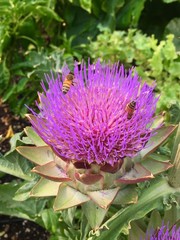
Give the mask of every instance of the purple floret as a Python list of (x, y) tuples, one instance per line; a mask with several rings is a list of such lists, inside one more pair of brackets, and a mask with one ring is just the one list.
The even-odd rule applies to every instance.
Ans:
[(180, 238), (180, 228), (179, 228), (175, 225), (171, 228), (169, 230), (168, 226), (164, 225), (161, 228), (155, 231), (154, 232), (148, 239), (153, 240), (179, 240)]
[[(41, 113), (37, 114), (32, 111), (36, 120), (30, 120), (35, 130), (46, 143), (51, 146), (56, 153), (64, 159), (72, 161), (84, 161), (90, 164), (94, 162), (98, 164), (103, 164), (107, 163), (113, 165), (127, 156), (132, 157), (143, 148), (152, 135), (151, 128), (158, 98), (154, 96), (153, 90), (155, 86), (148, 86), (145, 82), (142, 86), (138, 75), (133, 68), (126, 72), (123, 67), (118, 64), (101, 64), (99, 61), (95, 64), (88, 64), (87, 69), (84, 63), (81, 67), (80, 71), (75, 63), (74, 74), (75, 75), (74, 84), (65, 95), (62, 92), (62, 82), (70, 71), (67, 66), (62, 69), (62, 80), (60, 75), (55, 80), (53, 75), (46, 75), (46, 82), (41, 83), (44, 93), (39, 94), (40, 100), (38, 107)], [(132, 101), (136, 101), (136, 107), (132, 117), (128, 120), (126, 106)], [(44, 85), (48, 85), (47, 89)]]

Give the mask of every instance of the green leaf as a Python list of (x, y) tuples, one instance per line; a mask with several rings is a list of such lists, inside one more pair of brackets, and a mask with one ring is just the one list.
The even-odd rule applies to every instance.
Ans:
[(36, 197), (43, 197), (56, 196), (58, 192), (59, 187), (61, 183), (53, 181), (43, 178), (41, 178), (39, 182), (34, 186), (30, 193), (31, 196)]
[(173, 133), (177, 126), (176, 126), (170, 125), (172, 126), (166, 126), (162, 127), (155, 131), (156, 133), (153, 137), (152, 136), (146, 145), (146, 147), (142, 150), (141, 150), (140, 154), (142, 158), (144, 158), (152, 152), (156, 150), (169, 136)]
[(24, 130), (27, 135), (36, 146), (47, 146), (47, 145), (39, 136), (33, 129), (32, 127), (26, 127)]
[(82, 209), (92, 229), (97, 229), (101, 224), (104, 219), (105, 216), (108, 210), (108, 208), (106, 209), (104, 209), (95, 204), (93, 201), (89, 201), (87, 202), (82, 205)]
[(109, 206), (112, 202), (116, 196), (119, 190), (119, 187), (115, 188), (107, 190), (103, 190), (88, 192), (88, 196), (98, 205), (102, 208), (106, 209), (106, 208), (110, 207)]
[(166, 179), (164, 178), (160, 178), (154, 180), (149, 188), (143, 190), (143, 192), (139, 199), (137, 203), (129, 206), (119, 211), (103, 224), (100, 229), (95, 232), (96, 236), (95, 240), (113, 239), (117, 239), (120, 233), (124, 229), (128, 228), (129, 223), (134, 220), (139, 219), (143, 217), (148, 213), (154, 209), (162, 208), (162, 201), (164, 197), (164, 196), (168, 196), (177, 192), (178, 192), (178, 188), (176, 191), (174, 188), (170, 187)]
[(26, 158), (35, 163), (39, 165), (42, 165), (50, 162), (54, 160), (55, 156), (50, 147), (48, 146), (31, 147), (29, 146), (20, 146), (16, 148), (17, 151)]
[(81, 7), (90, 13), (91, 13), (91, 10), (92, 0), (79, 0), (80, 2)]
[(22, 185), (21, 183), (11, 182), (12, 183), (1, 184), (0, 187), (0, 197), (1, 195), (0, 202), (0, 214), (8, 215), (11, 216), (15, 216), (21, 218), (28, 219), (32, 221), (33, 221), (37, 220), (40, 213), (45, 206), (47, 200), (41, 199), (42, 200), (29, 199), (25, 201), (20, 202), (13, 199), (15, 193)]
[(61, 184), (59, 188), (58, 194), (55, 200), (54, 205), (54, 210), (57, 211), (65, 209), (81, 204), (90, 200), (90, 198), (86, 195), (85, 195), (78, 191), (73, 188), (70, 187), (65, 184)]
[(33, 174), (31, 173), (30, 172), (32, 165), (31, 163), (21, 156), (15, 151), (11, 153), (4, 157), (0, 157), (0, 171), (4, 172), (17, 177), (21, 178), (25, 180), (31, 181), (33, 178)]
[(17, 201), (24, 201), (28, 199), (29, 197), (30, 199), (30, 191), (35, 184), (36, 182), (35, 178), (33, 181), (29, 182), (24, 182), (22, 186), (16, 191), (15, 196), (13, 199)]
[(51, 209), (44, 209), (41, 213), (41, 217), (44, 225), (46, 229), (52, 233), (56, 233), (59, 225), (60, 224), (59, 222), (59, 218), (58, 214), (53, 211), (53, 209), (49, 208)]

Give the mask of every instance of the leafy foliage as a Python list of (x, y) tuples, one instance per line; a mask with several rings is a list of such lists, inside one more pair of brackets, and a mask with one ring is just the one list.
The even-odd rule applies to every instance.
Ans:
[[(91, 57), (94, 61), (98, 58), (109, 61), (119, 61), (127, 66), (134, 65), (142, 79), (149, 82), (156, 78), (158, 87), (156, 91), (161, 97), (159, 102), (158, 111), (166, 111), (166, 121), (176, 124), (180, 121), (180, 91), (179, 87), (180, 65), (179, 48), (180, 50), (179, 27), (180, 22), (178, 12), (179, 0), (148, 1), (144, 0), (137, 1), (117, 0), (110, 1), (100, 0), (70, 0), (66, 1), (60, 0), (21, 0), (0, 0), (0, 94), (3, 100), (8, 102), (12, 111), (23, 116), (27, 111), (23, 104), (32, 105), (37, 96), (43, 74), (51, 70), (57, 73), (61, 73), (61, 69), (65, 61), (72, 66), (74, 59), (80, 61)], [(150, 225), (144, 225), (142, 230), (142, 223), (151, 223), (154, 215), (160, 220), (170, 218), (175, 221), (177, 210), (167, 210), (167, 206), (172, 206), (176, 202), (171, 194), (175, 191), (167, 183), (165, 179), (161, 177), (153, 182), (139, 185), (140, 204), (124, 208), (115, 206), (110, 208), (109, 215), (110, 219), (105, 222), (104, 228), (90, 233), (90, 228), (85, 217), (78, 208), (73, 208), (62, 213), (53, 213), (51, 198), (39, 199), (29, 198), (30, 189), (34, 186), (38, 179), (34, 174), (29, 172), (33, 165), (15, 151), (16, 146), (33, 144), (30, 139), (22, 137), (22, 133), (11, 138), (11, 150), (4, 156), (0, 155), (0, 178), (4, 172), (19, 178), (13, 182), (0, 185), (0, 213), (28, 219), (37, 222), (51, 232), (51, 240), (64, 239), (104, 239), (105, 235), (112, 239), (112, 235), (122, 240), (127, 238), (130, 221), (132, 226), (131, 235), (135, 227), (136, 233), (142, 234)], [(165, 162), (171, 156), (173, 140), (171, 139), (158, 149), (154, 155), (154, 159), (163, 158)], [(149, 212), (157, 207), (161, 215), (161, 219), (153, 211), (150, 216)], [(156, 196), (158, 189), (160, 185), (165, 186), (160, 195)], [(175, 139), (178, 146), (179, 135)], [(107, 226), (112, 228), (107, 232)], [(172, 156), (175, 157), (175, 152)]]
[[(0, 16), (1, 14), (0, 31), (0, 94), (4, 101), (8, 102), (12, 110), (17, 114), (24, 115), (27, 111), (23, 104), (32, 105), (36, 97), (36, 93), (39, 89), (39, 81), (43, 78), (43, 74), (51, 70), (55, 72), (60, 72), (65, 60), (72, 65), (74, 58), (79, 60), (90, 57), (95, 59), (100, 57), (104, 59), (119, 60), (127, 65), (136, 65), (139, 72), (143, 79), (147, 80), (152, 79), (160, 80), (163, 84), (160, 87), (160, 91), (167, 91), (172, 81), (175, 89), (173, 98), (176, 100), (179, 94), (176, 81), (179, 76), (179, 58), (175, 50), (173, 43), (173, 36), (169, 35), (159, 43), (154, 36), (148, 37), (137, 30), (128, 28), (136, 28), (140, 25), (146, 24), (141, 17), (144, 13), (143, 10), (152, 6), (146, 4), (148, 0), (135, 1), (115, 0), (110, 2), (102, 0), (99, 1), (87, 0), (52, 1), (42, 0), (33, 1), (1, 0)], [(177, 31), (172, 30), (175, 25), (170, 24), (165, 32), (171, 32), (177, 35)], [(171, 1), (164, 1), (163, 6), (171, 6)], [(163, 99), (161, 109), (170, 101)], [(178, 45), (178, 36), (175, 36), (175, 41), (177, 47)], [(175, 13), (177, 6), (173, 5)], [(129, 29), (128, 32), (123, 31)]]

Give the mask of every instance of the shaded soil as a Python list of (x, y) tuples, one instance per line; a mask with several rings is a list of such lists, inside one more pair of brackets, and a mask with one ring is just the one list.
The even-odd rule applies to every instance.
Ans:
[(1, 216), (0, 221), (0, 239), (3, 240), (32, 240), (30, 239), (39, 240), (48, 240), (49, 236), (49, 233), (46, 231), (40, 226), (30, 221), (17, 218), (13, 218), (6, 216)]
[[(48, 240), (50, 235), (47, 231), (37, 224), (30, 221), (18, 218), (1, 215), (0, 216), (0, 240), (28, 240), (32, 239), (39, 240)], [(14, 116), (10, 111), (7, 104), (3, 103), (0, 99), (0, 153), (4, 155), (6, 152), (10, 150), (10, 147), (9, 140), (13, 135), (14, 133), (21, 132), (26, 126), (30, 125), (28, 121), (25, 119), (23, 119), (18, 116)], [(11, 182), (12, 180), (17, 179), (16, 177), (6, 174), (4, 176), (0, 178), (0, 184), (7, 182)]]

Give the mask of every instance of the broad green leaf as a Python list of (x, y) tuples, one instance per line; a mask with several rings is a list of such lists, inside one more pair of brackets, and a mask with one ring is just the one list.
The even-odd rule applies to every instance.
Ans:
[(119, 204), (117, 205), (122, 204), (120, 205), (129, 204), (136, 203), (138, 199), (138, 193), (137, 195), (136, 185), (130, 185), (128, 186), (121, 190), (122, 189), (120, 189), (113, 202), (113, 204)]
[(59, 225), (60, 224), (59, 221), (59, 217), (57, 213), (53, 211), (53, 209), (51, 208), (49, 209), (44, 209), (41, 213), (41, 217), (44, 225), (46, 229), (52, 233), (56, 233)]
[(27, 135), (32, 141), (36, 146), (47, 146), (47, 145), (39, 136), (33, 129), (32, 127), (26, 127), (24, 130)]
[(29, 197), (30, 199), (30, 192), (31, 190), (34, 186), (36, 182), (35, 178), (33, 181), (29, 182), (24, 182), (22, 186), (16, 191), (15, 196), (13, 199), (17, 201), (24, 201), (28, 199)]
[(21, 156), (15, 151), (4, 157), (0, 157), (0, 171), (4, 172), (17, 177), (21, 178), (25, 180), (31, 181), (33, 178), (33, 174), (31, 173), (30, 172), (32, 165), (31, 163), (26, 160), (26, 159)]
[(55, 156), (50, 147), (48, 146), (30, 147), (32, 146), (20, 146), (16, 148), (17, 151), (26, 158), (35, 163), (39, 165), (41, 165), (45, 164), (54, 160)]
[(103, 190), (88, 192), (88, 196), (99, 206), (100, 206), (100, 207), (105, 209), (109, 207), (109, 206), (112, 202), (116, 196), (119, 190), (119, 187), (115, 188), (107, 190)]
[(57, 211), (69, 208), (75, 206), (76, 206), (85, 202), (89, 201), (91, 199), (86, 195), (85, 195), (78, 191), (73, 188), (70, 187), (65, 184), (61, 184), (59, 188), (58, 194), (55, 200), (54, 205), (54, 210)]
[(15, 216), (21, 218), (28, 219), (32, 221), (36, 221), (39, 217), (40, 213), (45, 207), (47, 200), (43, 199), (38, 199), (40, 200), (34, 199), (29, 199), (25, 201), (20, 202), (13, 199), (14, 196), (16, 191), (22, 186), (22, 183), (12, 182), (11, 183), (7, 183), (3, 184), (0, 185), (0, 197), (1, 195), (0, 202), (0, 214), (12, 216)]
[(130, 222), (137, 219), (143, 218), (146, 214), (155, 209), (162, 208), (162, 201), (164, 197), (164, 196), (168, 196), (176, 193), (180, 190), (177, 189), (177, 190), (171, 187), (170, 186), (165, 178), (160, 178), (154, 180), (149, 188), (143, 190), (142, 194), (139, 199), (137, 203), (129, 206), (119, 211), (108, 220), (101, 226), (100, 230), (95, 232), (96, 236), (96, 237), (92, 238), (97, 240), (112, 239), (117, 239), (119, 235), (122, 231), (123, 230), (127, 229)]
[(32, 170), (32, 172), (34, 172), (50, 180), (59, 182), (63, 182), (72, 181), (71, 178), (68, 177), (66, 173), (62, 168), (58, 167), (54, 161), (50, 162), (49, 162), (44, 165), (34, 167)]
[(104, 209), (95, 204), (93, 201), (89, 201), (87, 202), (82, 205), (82, 209), (92, 229), (98, 229), (104, 219), (105, 216), (108, 210), (108, 208), (106, 209)]
[(154, 136), (150, 138), (150, 139), (146, 145), (146, 147), (142, 150), (141, 150), (140, 154), (142, 158), (144, 158), (152, 152), (156, 150), (156, 148), (158, 148), (169, 136), (170, 135), (171, 135), (176, 128), (177, 127), (172, 125), (170, 126), (166, 126), (162, 127), (155, 131), (157, 133)]
[(43, 178), (41, 178), (39, 182), (34, 186), (30, 193), (31, 196), (36, 197), (56, 196), (58, 192), (59, 187), (61, 183), (53, 181)]

